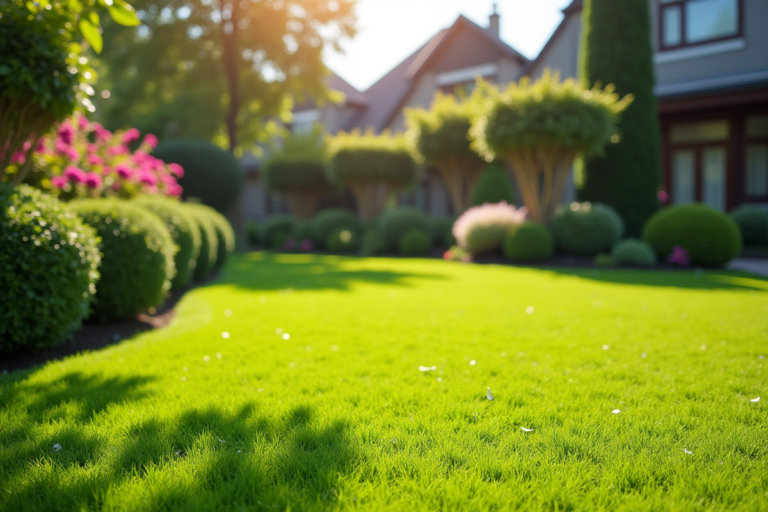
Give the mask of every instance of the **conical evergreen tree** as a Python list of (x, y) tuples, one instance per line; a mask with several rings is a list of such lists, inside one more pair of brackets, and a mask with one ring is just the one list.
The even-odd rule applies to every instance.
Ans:
[(657, 190), (661, 179), (658, 120), (653, 89), (655, 81), (650, 40), (650, 16), (648, 0), (584, 0), (580, 60), (581, 76), (590, 86), (598, 82), (615, 85), (617, 93), (621, 96), (632, 94), (635, 100), (622, 114), (620, 121), (621, 136), (619, 142), (606, 147), (604, 154), (590, 157), (584, 162), (584, 179), (578, 194), (582, 201), (602, 202), (615, 208), (624, 220), (627, 236), (638, 236), (644, 223), (658, 208)]

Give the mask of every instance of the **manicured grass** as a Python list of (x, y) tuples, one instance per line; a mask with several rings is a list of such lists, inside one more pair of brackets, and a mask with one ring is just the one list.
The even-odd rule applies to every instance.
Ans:
[[(768, 356), (768, 281), (728, 272), (554, 271), (402, 259), (362, 259), (252, 253), (234, 258), (218, 282), (187, 294), (172, 326), (115, 346), (29, 371), (0, 375), (0, 510), (508, 510), (768, 510), (768, 390), (764, 355)], [(485, 399), (488, 385), (496, 399)]]

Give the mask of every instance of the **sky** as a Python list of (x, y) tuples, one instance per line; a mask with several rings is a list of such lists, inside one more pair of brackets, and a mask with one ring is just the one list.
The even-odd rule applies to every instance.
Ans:
[(493, 4), (497, 3), (497, 11), (500, 15), (501, 36), (503, 40), (528, 58), (535, 58), (563, 17), (561, 10), (570, 4), (570, 0), (357, 0), (358, 32), (356, 38), (344, 42), (345, 54), (339, 54), (329, 51), (324, 58), (329, 68), (360, 90), (364, 90), (422, 45), (441, 29), (449, 27), (461, 14), (483, 27), (488, 26), (488, 17), (493, 11)]

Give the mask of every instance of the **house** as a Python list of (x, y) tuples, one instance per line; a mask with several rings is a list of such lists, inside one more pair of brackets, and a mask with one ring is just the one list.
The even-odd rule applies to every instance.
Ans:
[[(665, 188), (677, 205), (697, 200), (724, 211), (745, 203), (768, 205), (768, 29), (768, 0), (649, 0), (660, 126)], [(365, 91), (360, 92), (334, 74), (330, 76), (329, 85), (347, 96), (343, 104), (318, 106), (310, 102), (295, 108), (292, 130), (301, 131), (321, 120), (330, 132), (353, 129), (404, 130), (403, 108), (417, 106), (428, 107), (436, 90), (450, 92), (459, 87), (470, 90), (476, 76), (503, 85), (527, 75), (537, 79), (547, 68), (559, 71), (562, 78), (578, 77), (582, 0), (574, 0), (563, 11), (563, 19), (536, 59), (530, 61), (499, 38), (500, 16), (492, 13), (487, 27), (481, 27), (461, 15), (452, 26), (441, 31)], [(399, 204), (417, 206), (431, 215), (452, 214), (446, 191), (437, 175), (428, 171), (414, 190), (401, 194)], [(262, 189), (254, 161), (246, 194), (246, 216), (256, 219), (277, 212), (288, 212), (284, 201)], [(576, 197), (573, 183), (563, 195), (564, 203)], [(350, 197), (337, 199), (352, 205)]]

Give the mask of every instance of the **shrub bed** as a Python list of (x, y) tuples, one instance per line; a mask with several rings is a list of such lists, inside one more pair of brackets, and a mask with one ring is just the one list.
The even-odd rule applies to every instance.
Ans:
[(554, 242), (551, 234), (545, 226), (539, 223), (531, 221), (527, 221), (511, 229), (505, 236), (503, 248), (505, 256), (509, 259), (515, 261), (535, 261), (549, 258), (553, 255), (554, 249)]
[(578, 256), (593, 256), (601, 252), (609, 251), (621, 238), (623, 233), (623, 222), (617, 213), (610, 207), (597, 203), (578, 203), (574, 202), (568, 207), (559, 208), (555, 215), (552, 225), (552, 229), (557, 248), (566, 254)]
[(524, 222), (527, 213), (525, 209), (517, 209), (511, 205), (503, 202), (496, 204), (486, 204), (468, 209), (456, 222), (453, 227), (453, 233), (459, 245), (473, 255), (500, 251), (506, 232)]
[(343, 230), (348, 230), (356, 233), (359, 228), (359, 222), (355, 215), (350, 211), (342, 208), (333, 208), (319, 212), (312, 220), (310, 226), (311, 236), (315, 243), (320, 247), (325, 247), (330, 234), (336, 231)]
[(427, 254), (432, 250), (432, 240), (429, 232), (421, 228), (411, 228), (401, 236), (398, 243), (398, 247), (400, 254), (407, 256), (419, 256)]
[(444, 217), (428, 217), (428, 223), (433, 245), (437, 247), (449, 247), (455, 244), (456, 242), (452, 232), (453, 225), (456, 219), (453, 217), (448, 216)]
[(381, 215), (377, 224), (386, 248), (385, 250), (393, 252), (397, 250), (400, 238), (409, 230), (415, 228), (422, 229), (429, 233), (430, 226), (424, 213), (415, 208), (406, 207), (390, 210)]
[(103, 255), (100, 269), (101, 277), (97, 285), (93, 303), (93, 315), (101, 320), (133, 318), (142, 310), (161, 305), (175, 275), (174, 256), (176, 248), (170, 234), (161, 220), (137, 204), (128, 201), (113, 199), (88, 199), (72, 201), (71, 207), (87, 224), (95, 228), (101, 239), (100, 249)]
[(335, 253), (348, 253), (356, 251), (359, 246), (359, 241), (358, 236), (355, 231), (345, 228), (336, 228), (328, 235), (325, 241), (325, 246), (328, 251)]
[(617, 243), (613, 249), (611, 255), (615, 264), (648, 267), (655, 265), (656, 261), (656, 256), (652, 248), (646, 243), (640, 240), (628, 239)]
[(63, 203), (28, 186), (15, 188), (0, 183), (0, 353), (23, 348), (43, 348), (55, 345), (67, 338), (87, 315), (98, 277), (97, 267), (100, 261), (96, 231), (88, 226)]
[(270, 217), (264, 221), (261, 231), (261, 242), (265, 247), (277, 250), (281, 249), (285, 240), (292, 235), (295, 228), (296, 222), (292, 216), (279, 214)]
[(746, 206), (742, 206), (731, 212), (730, 216), (738, 227), (741, 233), (744, 246), (753, 247), (768, 247), (768, 212), (756, 207)]

